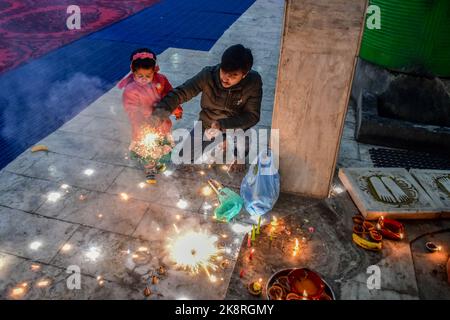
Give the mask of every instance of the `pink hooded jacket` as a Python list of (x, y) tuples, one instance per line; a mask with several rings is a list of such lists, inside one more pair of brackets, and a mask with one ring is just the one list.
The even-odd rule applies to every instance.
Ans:
[[(162, 99), (165, 95), (173, 89), (167, 78), (162, 74), (155, 72), (152, 82), (146, 85), (142, 85), (134, 81), (132, 73), (118, 83), (118, 87), (124, 90), (122, 98), (124, 108), (128, 115), (132, 128), (132, 141), (136, 141), (140, 139), (140, 128), (148, 122), (154, 110), (154, 105)], [(166, 119), (158, 129), (162, 135), (170, 132), (172, 125), (171, 119)], [(173, 113), (177, 118), (181, 118), (182, 109), (180, 105)]]

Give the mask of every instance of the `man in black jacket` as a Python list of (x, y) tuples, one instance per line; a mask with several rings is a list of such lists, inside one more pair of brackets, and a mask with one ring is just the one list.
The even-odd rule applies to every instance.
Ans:
[[(251, 70), (253, 63), (253, 57), (250, 49), (238, 44), (230, 47), (223, 53), (220, 65), (206, 67), (193, 77), (180, 86), (174, 89), (157, 104), (154, 115), (160, 118), (168, 117), (177, 106), (190, 100), (201, 93), (201, 111), (198, 119), (202, 122), (202, 133), (208, 129), (215, 129), (223, 132), (227, 129), (241, 129), (246, 130), (259, 123), (262, 95), (262, 83), (261, 76), (255, 71)], [(203, 148), (209, 143), (204, 141)], [(193, 138), (193, 132), (191, 132), (191, 141)]]

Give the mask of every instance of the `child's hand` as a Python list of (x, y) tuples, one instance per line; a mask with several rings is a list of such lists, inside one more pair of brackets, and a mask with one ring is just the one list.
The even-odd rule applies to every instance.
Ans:
[(181, 106), (177, 106), (172, 113), (175, 116), (176, 120), (180, 120), (182, 118), (183, 112), (183, 108)]
[(161, 124), (160, 125), (157, 130), (158, 130), (161, 135), (166, 135), (171, 132), (170, 131), (172, 127), (172, 123), (168, 118), (167, 120), (163, 120)]

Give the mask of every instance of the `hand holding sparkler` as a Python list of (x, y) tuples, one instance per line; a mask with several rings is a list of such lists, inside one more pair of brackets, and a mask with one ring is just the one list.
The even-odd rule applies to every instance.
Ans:
[(181, 106), (177, 106), (172, 113), (175, 116), (176, 120), (180, 120), (182, 118), (183, 112), (183, 108)]

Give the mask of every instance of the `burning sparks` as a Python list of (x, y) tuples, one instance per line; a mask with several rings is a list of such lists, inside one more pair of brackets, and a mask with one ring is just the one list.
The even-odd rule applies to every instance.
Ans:
[(155, 145), (157, 138), (158, 140), (158, 135), (155, 133), (149, 132), (151, 133), (146, 134), (143, 140), (143, 142), (146, 146), (151, 147)]
[(177, 224), (173, 224), (173, 226), (175, 230), (175, 231), (178, 235), (179, 231), (179, 230), (177, 226), (175, 225)]
[(171, 258), (175, 261), (178, 266), (194, 273), (198, 273), (200, 269), (206, 270), (205, 271), (212, 282), (215, 277), (210, 275), (208, 269), (216, 270), (217, 266), (212, 263), (212, 262), (219, 252), (216, 246), (217, 237), (211, 236), (205, 232), (199, 232), (189, 231), (186, 233), (181, 235), (174, 240), (170, 246), (171, 250)]
[(120, 193), (120, 198), (124, 201), (130, 200), (129, 199), (129, 198), (128, 194), (124, 193)]
[(141, 135), (143, 138), (139, 141), (137, 141), (133, 149), (136, 154), (145, 159), (158, 159), (165, 155), (171, 151), (174, 145), (173, 138), (169, 136), (163, 136), (156, 132), (150, 127), (146, 127), (141, 129)]
[(61, 193), (57, 192), (50, 192), (47, 196), (48, 201), (55, 203), (56, 202), (61, 198)]
[(138, 184), (139, 188), (143, 189), (144, 187), (145, 189), (146, 183), (142, 182), (141, 182)]
[(182, 199), (180, 199), (177, 203), (177, 207), (181, 209), (186, 209), (188, 206), (188, 202)]

